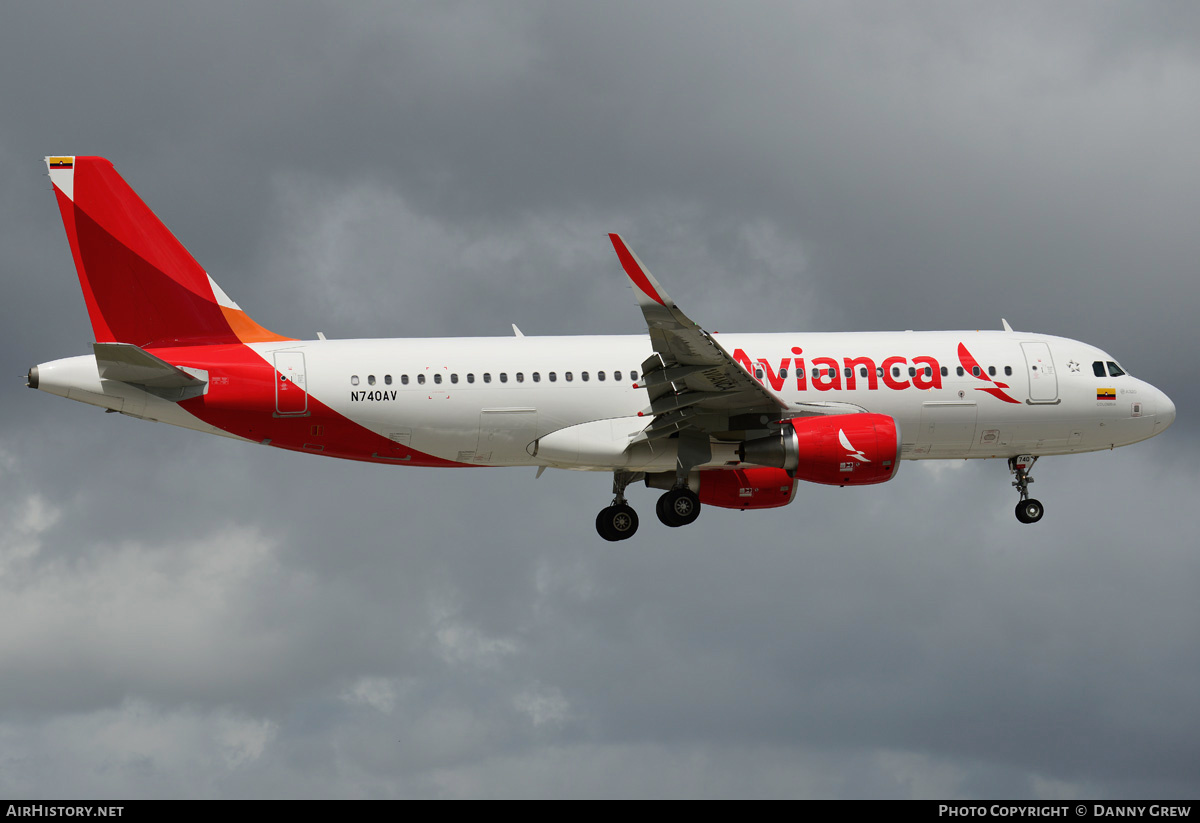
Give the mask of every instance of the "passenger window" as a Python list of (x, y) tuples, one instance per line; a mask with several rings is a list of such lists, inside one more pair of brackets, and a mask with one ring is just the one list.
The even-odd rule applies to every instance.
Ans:
[(941, 376), (943, 377), (947, 377), (948, 375), (948, 368), (944, 366), (942, 366), (940, 370)]
[(499, 381), (502, 383), (507, 383), (508, 378), (507, 373), (499, 373)]
[(1094, 375), (1097, 377), (1104, 377), (1105, 375), (1104, 363), (1101, 361), (1093, 361), (1093, 367)]
[(450, 376), (450, 380), (452, 384), (457, 384), (458, 382), (458, 377), (457, 373), (452, 373)]
[(573, 376), (572, 372), (566, 372), (564, 375), (565, 379), (567, 382), (571, 382), (573, 380)]
[(516, 382), (520, 383), (524, 383), (524, 375), (521, 371), (515, 374)]
[(868, 369), (865, 367), (861, 367), (860, 370), (860, 376), (865, 379), (868, 375)]
[(434, 384), (442, 384), (442, 375), (439, 373), (435, 373), (433, 376)]
[(853, 370), (849, 367), (845, 367), (844, 372), (844, 377), (849, 378), (853, 376)]
[(352, 386), (358, 386), (360, 382), (359, 375), (351, 375), (350, 381)]
[(638, 380), (638, 374), (636, 370), (630, 372), (630, 379), (635, 382)]
[(956, 368), (956, 372), (957, 376), (961, 377), (965, 375), (964, 368), (960, 366)]
[(979, 366), (973, 366), (971, 369), (972, 375), (977, 377), (981, 376), (981, 371)]
[(910, 366), (908, 369), (908, 373), (910, 377), (915, 377), (916, 373), (916, 371), (915, 367)]
[(764, 378), (764, 373), (762, 369), (755, 369), (755, 377), (760, 380)]
[(900, 375), (900, 369), (898, 366), (894, 366), (892, 370), (892, 374), (894, 378), (898, 378)]
[(540, 382), (540, 373), (538, 372), (533, 372), (531, 376), (532, 376), (532, 381), (536, 383), (536, 382)]
[(989, 375), (994, 377), (996, 374), (996, 369), (994, 366), (990, 366), (989, 365), (988, 370)]
[(376, 384), (376, 377), (373, 375), (368, 375), (367, 379), (368, 385), (372, 386)]
[(483, 382), (486, 383), (490, 383), (492, 380), (490, 373), (484, 373), (483, 376)]
[(622, 373), (619, 369), (613, 372), (613, 379), (616, 381), (620, 381), (622, 378)]
[(1006, 376), (1011, 376), (1012, 374), (1012, 369), (1009, 365), (1004, 367), (1004, 372)]
[(884, 376), (884, 370), (882, 366), (878, 367), (877, 368), (877, 376), (881, 378)]
[(597, 379), (602, 382), (605, 381), (605, 372), (600, 370), (597, 374)]
[(466, 377), (467, 383), (472, 384), (475, 382), (475, 375), (472, 373), (468, 373)]
[(925, 376), (928, 378), (932, 377), (932, 367), (926, 365), (925, 370)]
[(406, 375), (401, 375), (401, 384), (406, 385), (410, 384), (409, 383), (409, 379), (408, 375), (404, 374)]
[(814, 379), (818, 378), (821, 374), (821, 370), (818, 368), (813, 368), (812, 372), (812, 376)]
[(1107, 361), (1109, 376), (1116, 377), (1125, 375), (1125, 372), (1113, 361)]
[(384, 381), (385, 385), (392, 385), (392, 377), (390, 374), (384, 376)]
[(417, 380), (418, 384), (423, 385), (426, 383), (426, 378), (424, 374), (417, 374)]

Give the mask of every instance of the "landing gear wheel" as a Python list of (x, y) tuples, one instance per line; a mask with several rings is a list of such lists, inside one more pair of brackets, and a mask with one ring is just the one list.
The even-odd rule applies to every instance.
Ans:
[(597, 533), (606, 540), (613, 542), (630, 538), (636, 533), (639, 523), (636, 512), (629, 505), (617, 504), (605, 508), (597, 515), (596, 522)]
[(1016, 507), (1015, 512), (1018, 521), (1024, 524), (1030, 524), (1038, 522), (1044, 514), (1044, 508), (1039, 501), (1029, 496), (1028, 486), (1034, 482), (1029, 473), (1039, 457), (1032, 455), (1027, 454), (1009, 458), (1008, 463), (1010, 472), (1017, 478), (1011, 484), (1017, 489), (1020, 499)]
[(670, 527), (678, 527), (688, 525), (694, 522), (699, 516), (701, 505), (699, 498), (694, 492), (687, 488), (680, 488), (670, 490), (662, 495), (656, 505), (657, 514), (661, 522)]
[(1038, 522), (1042, 517), (1044, 513), (1044, 509), (1040, 501), (1031, 498), (1020, 501), (1017, 505), (1016, 510), (1016, 517), (1021, 523), (1030, 524)]

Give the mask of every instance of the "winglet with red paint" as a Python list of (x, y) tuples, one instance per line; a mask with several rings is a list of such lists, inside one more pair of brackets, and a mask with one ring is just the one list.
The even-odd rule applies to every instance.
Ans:
[(676, 305), (618, 233), (610, 233), (609, 237), (619, 258), (623, 268), (633, 284), (636, 298), (640, 306), (644, 308), (657, 304), (671, 309)]
[(185, 345), (244, 343), (289, 340), (258, 325), (228, 297), (105, 158), (80, 156), (45, 157), (97, 343), (128, 343), (144, 348)]

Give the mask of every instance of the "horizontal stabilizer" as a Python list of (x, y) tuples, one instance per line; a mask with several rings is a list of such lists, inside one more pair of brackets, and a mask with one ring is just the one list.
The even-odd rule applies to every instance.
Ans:
[(204, 381), (132, 344), (111, 342), (93, 344), (100, 378), (157, 388), (202, 387)]

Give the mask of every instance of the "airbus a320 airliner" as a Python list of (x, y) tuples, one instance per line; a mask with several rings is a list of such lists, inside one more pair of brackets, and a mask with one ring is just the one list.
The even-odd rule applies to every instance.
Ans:
[(95, 336), (93, 353), (40, 364), (28, 370), (28, 386), (127, 415), (299, 452), (403, 467), (530, 466), (613, 472), (613, 500), (596, 518), (597, 532), (610, 542), (632, 537), (639, 522), (624, 493), (634, 481), (661, 490), (657, 517), (671, 528), (693, 523), (704, 505), (743, 510), (784, 506), (796, 497), (797, 480), (850, 487), (892, 480), (902, 459), (1005, 458), (1019, 496), (1016, 519), (1027, 524), (1041, 520), (1044, 506), (1029, 495), (1030, 471), (1038, 457), (1109, 449), (1154, 437), (1174, 422), (1175, 406), (1162, 391), (1126, 373), (1111, 355), (1077, 340), (1014, 331), (1005, 320), (1003, 331), (710, 334), (685, 315), (617, 233), (609, 236), (649, 328), (647, 335), (533, 337), (475, 338), (297, 341), (256, 324), (198, 264), (106, 159), (56, 155), (46, 160)]

